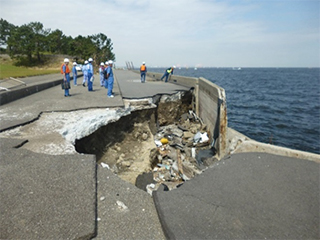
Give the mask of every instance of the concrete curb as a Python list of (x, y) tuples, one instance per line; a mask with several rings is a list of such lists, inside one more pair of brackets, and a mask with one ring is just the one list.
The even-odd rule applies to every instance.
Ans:
[[(58, 85), (62, 83), (62, 78), (59, 78), (59, 79), (42, 83), (36, 83), (17, 89), (5, 92), (0, 93), (0, 106), (5, 104), (16, 100), (30, 95), (41, 91)], [(84, 75), (80, 74), (79, 73), (78, 78)], [(73, 80), (73, 77), (70, 77), (70, 81)]]

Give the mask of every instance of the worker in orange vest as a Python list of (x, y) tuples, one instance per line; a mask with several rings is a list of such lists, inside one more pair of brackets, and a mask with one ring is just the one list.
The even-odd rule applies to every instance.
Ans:
[(145, 62), (143, 62), (140, 68), (141, 79), (141, 83), (145, 83), (146, 76), (147, 68), (145, 64)]
[(63, 84), (62, 84), (64, 91), (65, 89), (65, 95), (63, 96), (67, 97), (72, 95), (69, 94), (70, 84), (70, 70), (68, 66), (69, 62), (69, 59), (67, 58), (64, 59), (64, 64), (62, 64), (61, 68), (61, 72), (63, 75)]

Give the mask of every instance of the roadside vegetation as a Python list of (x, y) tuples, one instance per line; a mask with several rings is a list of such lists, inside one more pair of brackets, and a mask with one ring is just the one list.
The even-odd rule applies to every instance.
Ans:
[(10, 77), (18, 78), (22, 77), (33, 76), (48, 74), (60, 73), (60, 69), (59, 69), (62, 63), (63, 59), (64, 56), (56, 55), (50, 55), (46, 56), (46, 61), (42, 64), (38, 66), (35, 67), (17, 66), (15, 60), (11, 59), (9, 55), (5, 54), (0, 54), (0, 80), (2, 79), (6, 79)]
[(4, 64), (1, 63), (0, 66), (0, 79), (5, 79), (11, 77), (22, 77), (31, 76), (42, 75), (46, 74), (59, 73), (59, 69), (40, 69), (36, 68), (18, 67), (8, 63)]

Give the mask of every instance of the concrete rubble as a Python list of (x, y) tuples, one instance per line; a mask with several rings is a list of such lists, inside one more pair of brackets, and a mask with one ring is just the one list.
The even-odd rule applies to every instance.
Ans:
[[(209, 158), (212, 164), (216, 159), (214, 156), (214, 148), (209, 145), (210, 141), (206, 125), (202, 123), (192, 111), (188, 113), (181, 115), (180, 119), (176, 124), (172, 124), (160, 127), (154, 138), (156, 148), (152, 149), (150, 153), (150, 162), (152, 170), (152, 176), (142, 181), (149, 182), (147, 185), (139, 183), (142, 175), (138, 176), (136, 184), (139, 188), (144, 188), (151, 196), (153, 191), (157, 190), (162, 183), (167, 190), (175, 189), (185, 182), (193, 178), (197, 175), (201, 174), (204, 169), (208, 166), (206, 163)], [(205, 156), (197, 161), (197, 155), (202, 155)], [(204, 151), (212, 153), (210, 154), (204, 155), (200, 153)]]

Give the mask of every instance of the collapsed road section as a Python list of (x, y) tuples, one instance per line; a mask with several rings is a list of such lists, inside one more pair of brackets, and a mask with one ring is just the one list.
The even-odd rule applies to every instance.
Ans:
[[(0, 133), (0, 137), (6, 137), (29, 140), (21, 147), (35, 152), (53, 155), (79, 154), (92, 154), (96, 156), (97, 163), (103, 163), (121, 178), (146, 190), (146, 186), (156, 189), (159, 184), (165, 182), (170, 190), (185, 181), (200, 173), (199, 167), (200, 161), (196, 161), (196, 152), (201, 149), (208, 149), (210, 140), (206, 130), (206, 125), (193, 113), (191, 105), (193, 96), (191, 91), (182, 91), (172, 95), (159, 95), (151, 99), (127, 100), (124, 108), (110, 108), (93, 109), (65, 112), (58, 112), (42, 113), (39, 119), (29, 124)], [(146, 178), (145, 174), (152, 176)], [(136, 178), (140, 176), (138, 182)]]
[(148, 107), (148, 101), (129, 101), (130, 105), (140, 104), (144, 102), (146, 105), (140, 107), (130, 114), (122, 117), (118, 120), (100, 128), (93, 133), (76, 141), (74, 146), (79, 153), (96, 154), (98, 163), (110, 169), (120, 177), (146, 191), (147, 184), (150, 193), (163, 183), (170, 189), (175, 188), (183, 182), (192, 178), (197, 174), (201, 173), (199, 168), (203, 163), (202, 159), (196, 160), (196, 155), (200, 149), (208, 149), (209, 156), (213, 157), (215, 151), (209, 146), (210, 140), (206, 125), (190, 110), (191, 98), (192, 95), (188, 93), (180, 93), (170, 96), (162, 96), (157, 104), (157, 107)]

